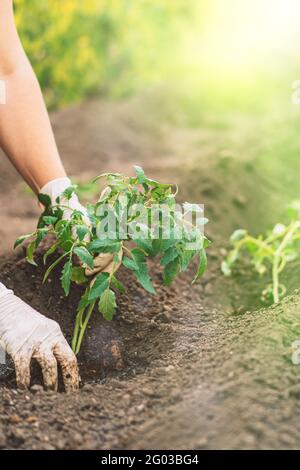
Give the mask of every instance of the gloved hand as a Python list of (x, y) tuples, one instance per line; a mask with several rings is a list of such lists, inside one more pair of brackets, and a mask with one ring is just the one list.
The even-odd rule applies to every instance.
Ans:
[(64, 209), (63, 219), (68, 220), (71, 216), (73, 211), (76, 210), (80, 211), (83, 215), (83, 219), (86, 224), (89, 225), (91, 224), (88, 213), (85, 207), (81, 205), (76, 194), (73, 194), (69, 200), (61, 194), (73, 184), (68, 177), (62, 177), (49, 182), (41, 188), (40, 193), (48, 195), (50, 197), (52, 205), (57, 205), (56, 199), (60, 196), (60, 203), (65, 207), (70, 207)]
[(12, 357), (15, 366), (17, 386), (21, 388), (28, 388), (30, 385), (30, 362), (32, 358), (36, 359), (42, 369), (44, 384), (46, 389), (57, 390), (58, 382), (58, 374), (57, 367), (59, 363), (61, 368), (66, 392), (76, 390), (79, 386), (79, 376), (76, 358), (63, 335), (59, 326), (55, 321), (48, 319), (36, 311), (16, 296), (2, 284), (0, 282), (0, 343), (5, 351)]
[[(83, 219), (88, 226), (91, 225), (88, 213), (85, 207), (81, 205), (76, 194), (72, 195), (71, 200), (60, 196), (72, 184), (69, 178), (63, 177), (65, 178), (59, 178), (49, 182), (40, 190), (40, 193), (45, 194), (49, 196), (53, 205), (56, 204), (57, 197), (60, 197), (60, 201), (63, 206), (69, 206), (64, 211), (63, 217), (66, 221), (71, 215), (74, 210), (79, 210), (83, 215)], [(94, 260), (94, 269), (86, 268), (86, 276), (93, 276), (101, 271), (110, 272), (108, 273), (114, 272), (118, 269), (121, 263), (123, 254), (122, 251), (118, 254), (119, 258), (119, 262), (115, 264), (113, 259), (113, 255), (108, 253), (99, 254)], [(89, 241), (87, 234), (85, 241)]]

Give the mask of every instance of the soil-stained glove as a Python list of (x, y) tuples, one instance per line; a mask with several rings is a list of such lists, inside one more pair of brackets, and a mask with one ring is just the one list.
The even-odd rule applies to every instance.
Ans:
[(58, 382), (58, 363), (61, 368), (66, 392), (76, 390), (79, 386), (79, 376), (77, 362), (76, 358), (63, 335), (59, 326), (55, 321), (48, 319), (36, 311), (16, 296), (2, 284), (0, 282), (0, 343), (3, 348), (12, 358), (14, 362), (17, 382), (18, 387), (27, 389), (30, 385), (30, 362), (32, 358), (36, 359), (42, 369), (44, 384), (46, 389), (57, 390)]
[[(61, 204), (70, 208), (66, 208), (62, 217), (67, 220), (71, 215), (73, 210), (79, 210), (83, 215), (84, 220), (87, 225), (91, 224), (86, 208), (80, 203), (76, 194), (72, 195), (71, 199), (61, 197), (62, 193), (73, 184), (68, 177), (62, 177), (49, 182), (40, 190), (41, 193), (49, 196), (53, 205), (55, 205), (57, 197), (60, 197)], [(106, 253), (101, 254), (95, 257), (94, 262), (94, 269), (86, 268), (86, 276), (92, 276), (102, 271), (111, 273), (117, 271), (122, 261), (122, 250), (119, 254), (119, 263), (114, 263), (113, 256), (112, 254)], [(88, 235), (86, 241), (88, 241)]]
[(119, 268), (122, 262), (123, 255), (123, 251), (121, 249), (118, 255), (118, 263), (114, 262), (114, 255), (107, 253), (102, 253), (95, 257), (94, 262), (94, 267), (95, 268), (91, 269), (87, 267), (85, 271), (85, 275), (89, 277), (93, 276), (98, 273), (101, 272), (107, 272), (111, 274), (117, 271)]

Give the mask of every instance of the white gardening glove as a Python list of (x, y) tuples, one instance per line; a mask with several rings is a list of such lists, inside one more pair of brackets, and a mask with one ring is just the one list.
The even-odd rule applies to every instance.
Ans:
[[(60, 197), (60, 201), (61, 205), (70, 207), (64, 210), (63, 219), (68, 220), (74, 210), (79, 210), (83, 215), (84, 222), (89, 226), (91, 225), (88, 213), (85, 207), (81, 205), (76, 194), (72, 195), (71, 200), (60, 196), (68, 187), (72, 186), (71, 180), (67, 177), (63, 177), (51, 181), (41, 188), (40, 193), (48, 195), (50, 197), (52, 205), (55, 205), (57, 197)], [(114, 272), (119, 268), (122, 260), (122, 250), (119, 254), (119, 262), (116, 266), (113, 259), (113, 255), (108, 253), (102, 253), (95, 257), (94, 262), (94, 269), (86, 268), (85, 274), (88, 276), (92, 276), (102, 271), (109, 272), (109, 273)], [(85, 241), (89, 241), (89, 238), (87, 234)]]
[(36, 359), (40, 366), (42, 371), (45, 388), (48, 389), (57, 390), (58, 382), (58, 363), (61, 368), (66, 392), (76, 390), (79, 386), (79, 376), (77, 362), (76, 358), (63, 335), (59, 326), (56, 322), (45, 317), (14, 295), (13, 291), (7, 289), (4, 285), (0, 283), (0, 343), (3, 348), (13, 359), (15, 367), (17, 385), (21, 388), (28, 388), (30, 385), (30, 363), (32, 358)]
[(57, 204), (56, 200), (60, 196), (60, 205), (65, 206), (63, 216), (63, 220), (68, 220), (71, 216), (73, 211), (76, 210), (80, 211), (83, 215), (83, 220), (87, 225), (91, 225), (88, 213), (85, 207), (81, 205), (76, 194), (73, 194), (70, 199), (62, 196), (63, 192), (73, 184), (70, 179), (66, 177), (62, 177), (49, 182), (41, 188), (40, 193), (48, 195), (50, 197), (52, 206)]

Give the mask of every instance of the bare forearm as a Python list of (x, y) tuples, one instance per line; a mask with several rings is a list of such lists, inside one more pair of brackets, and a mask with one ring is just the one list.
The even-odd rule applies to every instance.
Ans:
[(50, 180), (65, 176), (65, 172), (61, 163), (46, 109), (38, 82), (28, 62), (24, 60), (14, 72), (2, 78), (6, 85), (6, 104), (0, 106), (0, 144), (8, 157), (32, 189), (36, 192)]
[(11, 0), (0, 0), (0, 79), (5, 82), (6, 92), (6, 104), (0, 104), (0, 145), (8, 157), (22, 176), (35, 192), (51, 180), (65, 176), (65, 172), (59, 156), (46, 108), (38, 82), (21, 44), (15, 27)]

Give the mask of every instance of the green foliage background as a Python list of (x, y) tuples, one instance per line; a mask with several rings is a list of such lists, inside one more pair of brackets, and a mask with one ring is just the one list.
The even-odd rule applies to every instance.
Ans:
[(48, 105), (53, 108), (79, 100), (83, 97), (97, 93), (103, 93), (115, 96), (123, 96), (139, 89), (147, 84), (158, 82), (171, 73), (172, 63), (176, 57), (176, 48), (180, 41), (181, 34), (193, 16), (194, 0), (51, 0), (15, 0), (16, 21), (23, 44), (36, 72), (43, 89)]
[(298, 78), (298, 45), (300, 41), (300, 5), (291, 0), (286, 5), (284, 0), (264, 0), (262, 9), (260, 0), (48, 0), (14, 0), (17, 25), (22, 41), (39, 79), (48, 105), (51, 109), (66, 105), (95, 94), (118, 98), (137, 92), (150, 86), (165, 85), (166, 95), (173, 101), (172, 89), (185, 99), (180, 108), (189, 110), (193, 121), (198, 122), (199, 110), (208, 108), (222, 113), (235, 109), (257, 110), (279, 99), (286, 103), (291, 94), (291, 83)]

